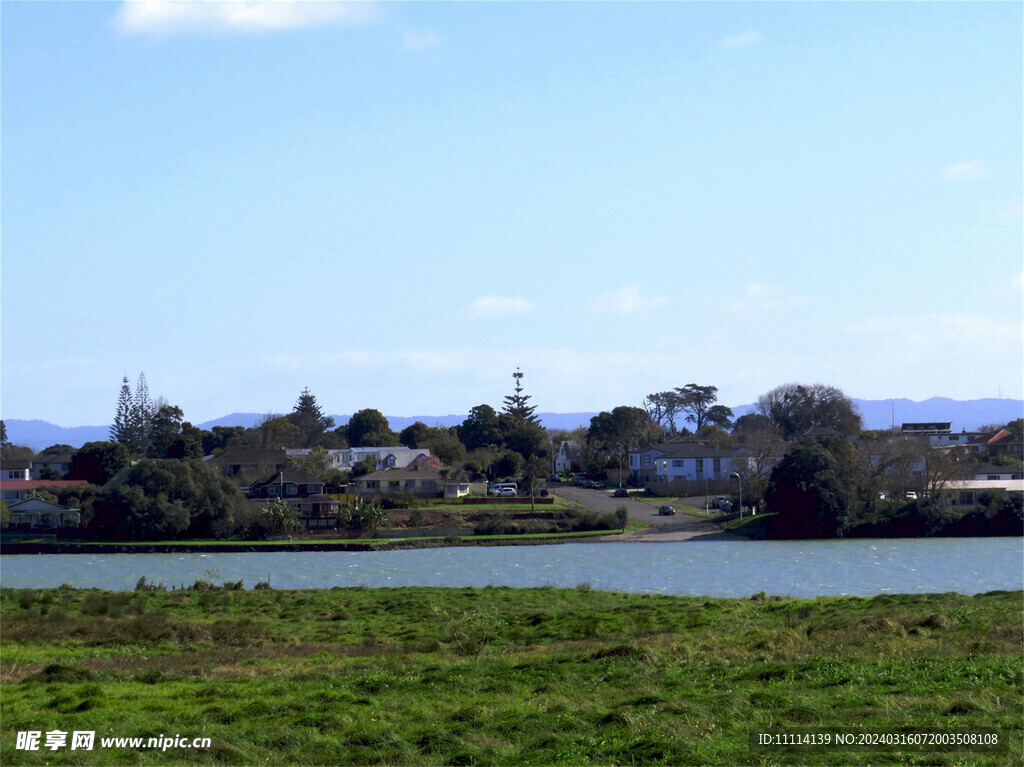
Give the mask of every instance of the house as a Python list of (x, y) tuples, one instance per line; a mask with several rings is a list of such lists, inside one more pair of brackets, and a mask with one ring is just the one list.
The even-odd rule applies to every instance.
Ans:
[(943, 435), (951, 433), (951, 422), (921, 422), (917, 423), (901, 423), (901, 433), (910, 436), (920, 436)]
[(815, 439), (838, 438), (847, 436), (835, 428), (829, 426), (813, 425), (801, 434), (797, 436), (796, 440), (802, 442)]
[(55, 456), (47, 456), (46, 458), (36, 459), (31, 462), (31, 479), (40, 479), (44, 469), (50, 469), (56, 471), (60, 476), (65, 477), (69, 473), (72, 458), (70, 454), (62, 454)]
[(973, 480), (978, 481), (993, 481), (1016, 480), (1024, 479), (1024, 473), (1018, 468), (988, 464), (980, 464), (970, 468), (970, 475)]
[(984, 480), (975, 479), (949, 482), (945, 483), (944, 488), (949, 492), (951, 504), (959, 506), (976, 506), (979, 502), (979, 497), (985, 494), (991, 494), (1002, 495), (1012, 493), (1024, 493), (1024, 479)]
[(402, 469), (384, 469), (355, 479), (354, 483), (360, 495), (395, 495), (404, 494), (430, 498), (438, 497), (455, 498), (468, 495), (470, 491), (470, 482), (452, 478), (445, 479), (439, 472)]
[(69, 487), (86, 486), (90, 484), (85, 480), (5, 480), (0, 480), (0, 499), (9, 503), (24, 500), (34, 495), (36, 490), (45, 489), (55, 492)]
[(31, 461), (20, 459), (12, 459), (10, 460), (4, 460), (0, 469), (0, 479), (5, 480), (27, 480), (31, 479)]
[(300, 523), (307, 528), (330, 527), (336, 526), (341, 505), (340, 501), (323, 494), (324, 483), (315, 477), (299, 469), (294, 468), (277, 472), (250, 485), (246, 496), (251, 500), (267, 503), (279, 500), (283, 500), (298, 511)]
[(963, 445), (980, 436), (980, 432), (968, 432), (964, 429), (960, 434), (952, 433), (951, 422), (925, 422), (921, 423), (902, 423), (901, 432), (904, 436), (926, 437), (930, 446), (934, 448), (945, 448)]
[(219, 473), (229, 477), (245, 479), (257, 476), (264, 476), (269, 473), (279, 471), (284, 467), (286, 454), (284, 450), (275, 450), (244, 448), (232, 448), (219, 455), (205, 458), (209, 464)]
[(339, 449), (335, 449), (328, 451), (331, 457), (330, 467), (341, 470), (350, 470), (357, 464), (369, 458), (375, 459), (377, 463), (376, 469), (395, 468), (408, 468), (417, 458), (428, 457), (432, 454), (428, 448), (412, 448), (401, 446), (390, 446), (380, 447), (364, 446)]
[(557, 473), (563, 473), (579, 467), (579, 462), (582, 456), (582, 446), (578, 443), (574, 441), (563, 441), (560, 446), (554, 461), (554, 471)]
[(69, 509), (63, 506), (38, 498), (28, 498), (10, 504), (9, 508), (11, 516), (10, 521), (11, 528), (28, 530), (72, 528), (81, 526), (81, 514), (79, 509)]
[(748, 470), (745, 450), (741, 457), (736, 451), (709, 447), (702, 442), (674, 442), (651, 446), (629, 456), (630, 474), (636, 476), (640, 483), (656, 482), (697, 481), (727, 479), (732, 472)]
[(1002, 455), (1010, 455), (1020, 458), (1024, 458), (1024, 441), (1021, 434), (1013, 432), (1005, 428), (981, 435), (965, 443), (969, 452), (984, 454), (991, 461)]

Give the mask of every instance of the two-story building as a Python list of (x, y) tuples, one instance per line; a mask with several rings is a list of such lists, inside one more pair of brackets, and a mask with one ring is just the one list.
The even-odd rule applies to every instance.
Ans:
[(562, 441), (558, 451), (554, 460), (554, 471), (560, 474), (572, 470), (581, 468), (579, 462), (582, 455), (582, 446), (578, 443), (574, 441)]
[(280, 471), (251, 484), (248, 489), (247, 496), (250, 500), (267, 503), (282, 500), (297, 510), (300, 523), (307, 528), (333, 527), (337, 525), (341, 502), (323, 493), (324, 483), (313, 476), (299, 469), (294, 468)]

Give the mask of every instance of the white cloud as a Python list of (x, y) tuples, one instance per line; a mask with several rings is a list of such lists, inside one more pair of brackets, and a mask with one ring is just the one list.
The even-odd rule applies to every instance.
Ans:
[(603, 311), (611, 311), (617, 314), (628, 315), (645, 313), (668, 303), (668, 299), (663, 295), (654, 295), (645, 293), (641, 285), (633, 285), (621, 289), (613, 293), (598, 297), (591, 305), (597, 309)]
[(525, 298), (500, 296), (483, 296), (474, 300), (469, 307), (470, 316), (475, 317), (497, 318), (510, 315), (525, 314), (532, 312), (535, 305), (533, 301)]
[(769, 289), (767, 284), (762, 282), (753, 282), (748, 284), (745, 290), (747, 296), (753, 298), (759, 298), (768, 295)]
[(954, 164), (944, 169), (943, 174), (943, 178), (954, 181), (967, 180), (979, 180), (987, 178), (990, 174), (988, 167), (983, 161), (967, 161)]
[(403, 30), (404, 47), (408, 50), (415, 51), (419, 51), (439, 46), (444, 40), (432, 30), (428, 30), (424, 32), (416, 32), (408, 30)]
[(752, 311), (761, 312), (772, 311), (780, 309), (787, 309), (810, 304), (815, 302), (814, 298), (806, 296), (790, 296), (778, 287), (766, 282), (756, 281), (747, 284), (744, 290), (745, 297), (741, 300), (733, 301), (728, 305), (728, 310), (732, 312)]
[(762, 36), (759, 32), (752, 30), (748, 30), (744, 32), (736, 35), (728, 36), (719, 40), (719, 47), (729, 49), (733, 49), (750, 45), (755, 44), (761, 41)]
[(873, 335), (890, 343), (930, 347), (947, 347), (951, 345), (969, 345), (975, 349), (983, 349), (994, 352), (1020, 348), (1023, 333), (1019, 323), (1005, 322), (964, 314), (921, 314), (917, 315), (873, 317), (849, 324), (848, 330), (858, 334)]
[(114, 19), (114, 26), (122, 33), (132, 35), (138, 34), (159, 35), (192, 34), (260, 33), (331, 24), (354, 26), (370, 23), (379, 17), (379, 9), (375, 2), (295, 2), (290, 0), (127, 0), (120, 7)]

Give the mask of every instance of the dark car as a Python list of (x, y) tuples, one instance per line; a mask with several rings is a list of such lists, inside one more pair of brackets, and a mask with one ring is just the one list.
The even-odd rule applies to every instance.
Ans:
[(547, 481), (553, 483), (559, 483), (562, 481), (560, 475), (552, 473), (547, 476)]
[(674, 507), (667, 505), (661, 505), (658, 510), (658, 515), (673, 515), (676, 513)]
[(620, 498), (624, 498), (629, 496), (627, 488), (618, 488), (613, 492), (613, 497)]

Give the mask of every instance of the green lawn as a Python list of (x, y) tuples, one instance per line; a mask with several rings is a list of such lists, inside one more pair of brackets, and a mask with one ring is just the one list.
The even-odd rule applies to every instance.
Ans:
[[(383, 764), (410, 765), (469, 764), (865, 764), (1004, 765), (1022, 762), (1022, 594), (1002, 592), (970, 597), (951, 594), (805, 600), (765, 597), (737, 600), (602, 593), (581, 584), (577, 589), (369, 589), (137, 592), (60, 589), (0, 591), (1, 764)], [(888, 748), (871, 751), (832, 748), (813, 752), (750, 747), (750, 735), (770, 727), (819, 732), (995, 732), (1001, 740), (997, 750)], [(157, 751), (143, 748), (16, 751), (17, 731), (94, 730), (98, 737), (210, 737), (211, 749)]]

